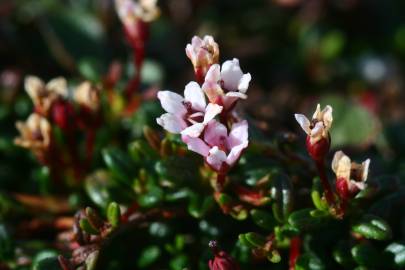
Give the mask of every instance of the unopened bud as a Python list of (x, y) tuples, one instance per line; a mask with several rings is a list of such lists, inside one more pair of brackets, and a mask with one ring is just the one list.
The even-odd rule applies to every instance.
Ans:
[(217, 242), (215, 241), (209, 241), (209, 246), (214, 254), (214, 259), (210, 260), (209, 261), (208, 265), (210, 269), (211, 270), (238, 270), (240, 269), (238, 265), (234, 259), (224, 251), (220, 251), (217, 246)]

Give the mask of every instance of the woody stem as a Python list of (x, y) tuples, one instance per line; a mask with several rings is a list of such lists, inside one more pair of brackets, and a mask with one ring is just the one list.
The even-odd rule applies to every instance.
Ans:
[(320, 161), (316, 161), (316, 166), (320, 177), (321, 183), (325, 193), (325, 197), (327, 202), (329, 206), (333, 206), (335, 202), (333, 192), (330, 184), (327, 178), (325, 170), (324, 161), (322, 160), (318, 160)]

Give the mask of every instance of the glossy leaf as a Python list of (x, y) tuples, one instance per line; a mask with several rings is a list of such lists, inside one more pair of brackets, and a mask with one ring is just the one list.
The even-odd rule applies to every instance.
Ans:
[(386, 240), (391, 238), (392, 234), (391, 228), (390, 227), (387, 222), (386, 222), (382, 219), (376, 216), (368, 215), (367, 215), (359, 222), (352, 226), (352, 230), (357, 233), (365, 237), (365, 238), (377, 240)]

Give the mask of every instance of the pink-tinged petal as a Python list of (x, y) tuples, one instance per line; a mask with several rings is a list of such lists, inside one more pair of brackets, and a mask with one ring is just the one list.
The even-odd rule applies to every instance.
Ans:
[(206, 106), (206, 102), (205, 98), (204, 93), (198, 83), (194, 82), (191, 82), (186, 85), (184, 92), (184, 96), (185, 100), (191, 103), (194, 110), (200, 111), (204, 111)]
[(229, 60), (224, 62), (221, 69), (221, 78), (224, 84), (224, 88), (229, 91), (238, 91), (239, 83), (241, 81), (243, 74), (242, 70), (240, 68), (238, 59), (234, 58), (233, 60)]
[(308, 136), (311, 132), (310, 125), (310, 122), (306, 116), (302, 114), (296, 114), (294, 115), (296, 120)]
[(227, 128), (222, 124), (215, 120), (211, 120), (206, 127), (204, 134), (204, 139), (209, 145), (214, 146), (224, 146), (227, 136)]
[[(239, 96), (231, 95), (227, 95), (230, 93), (240, 93), (238, 92), (229, 92), (224, 96), (222, 98), (222, 102), (225, 109), (228, 110), (233, 106), (235, 102), (237, 102), (240, 98)], [(244, 95), (243, 93), (242, 95)]]
[(324, 133), (324, 126), (322, 122), (317, 122), (314, 127), (315, 128), (311, 129), (310, 136), (316, 140), (316, 141), (321, 138), (323, 133)]
[(215, 118), (215, 116), (222, 112), (223, 107), (219, 105), (211, 103), (209, 103), (205, 110), (205, 114), (203, 123), (207, 123), (213, 119)]
[(172, 133), (178, 134), (179, 133), (185, 128), (187, 127), (185, 121), (181, 118), (173, 114), (169, 113), (165, 113), (158, 118), (157, 117), (156, 122), (166, 130)]
[(196, 36), (195, 35), (192, 39), (191, 44), (193, 47), (193, 48), (197, 49), (201, 47), (203, 45), (203, 41), (200, 37)]
[(244, 144), (248, 142), (248, 122), (245, 120), (239, 122), (232, 125), (232, 127), (231, 131), (227, 140), (227, 145), (228, 149), (231, 149), (239, 145)]
[(248, 141), (244, 141), (244, 142), (232, 148), (230, 152), (227, 157), (227, 159), (226, 161), (229, 166), (233, 166), (240, 157), (242, 153), (242, 152), (248, 145)]
[(197, 153), (205, 157), (208, 156), (210, 148), (209, 147), (204, 141), (199, 138), (194, 138), (187, 136), (182, 136), (182, 141), (187, 144), (187, 146), (189, 150)]
[(187, 57), (190, 59), (193, 64), (195, 63), (196, 59), (196, 54), (192, 45), (193, 44), (187, 44), (185, 49)]
[(205, 81), (203, 84), (202, 89), (204, 91), (208, 98), (211, 103), (215, 103), (218, 101), (218, 97), (222, 96), (224, 94), (222, 89), (218, 83), (216, 82), (209, 81)]
[(234, 91), (226, 93), (226, 96), (230, 97), (234, 97), (242, 99), (246, 99), (247, 97), (247, 95), (243, 93), (239, 92), (235, 92)]
[(183, 97), (176, 93), (169, 91), (159, 91), (157, 95), (157, 96), (161, 103), (161, 105), (166, 112), (181, 116), (183, 116), (187, 111), (183, 103), (184, 100)]
[(181, 132), (182, 136), (183, 135), (189, 136), (195, 138), (199, 137), (202, 132), (204, 129), (205, 125), (201, 123), (197, 123), (188, 127), (182, 131)]
[(209, 153), (206, 159), (207, 163), (213, 168), (218, 171), (220, 170), (223, 163), (224, 162), (225, 162), (227, 158), (225, 152), (221, 150), (216, 146), (215, 146), (209, 150)]
[(247, 90), (249, 86), (249, 84), (251, 80), (251, 74), (249, 73), (247, 73), (243, 75), (239, 82), (238, 89), (240, 92), (245, 93), (246, 93)]
[(221, 79), (221, 76), (220, 67), (218, 64), (213, 64), (209, 69), (207, 72), (205, 79), (205, 83), (206, 82), (218, 83)]

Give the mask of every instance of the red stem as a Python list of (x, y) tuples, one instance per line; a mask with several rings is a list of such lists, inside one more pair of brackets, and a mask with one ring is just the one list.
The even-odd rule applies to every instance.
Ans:
[(322, 185), (325, 193), (325, 197), (327, 202), (329, 206), (333, 206), (335, 203), (333, 192), (329, 182), (326, 175), (324, 163), (323, 161), (316, 161), (316, 167), (317, 167), (321, 182)]
[(226, 175), (227, 174), (219, 172), (221, 173), (217, 173), (217, 182), (216, 184), (219, 191), (222, 191), (225, 183), (226, 177)]
[(293, 270), (295, 269), (295, 265), (297, 260), (300, 255), (300, 252), (301, 240), (299, 236), (292, 238), (290, 244), (289, 263), (289, 270)]

